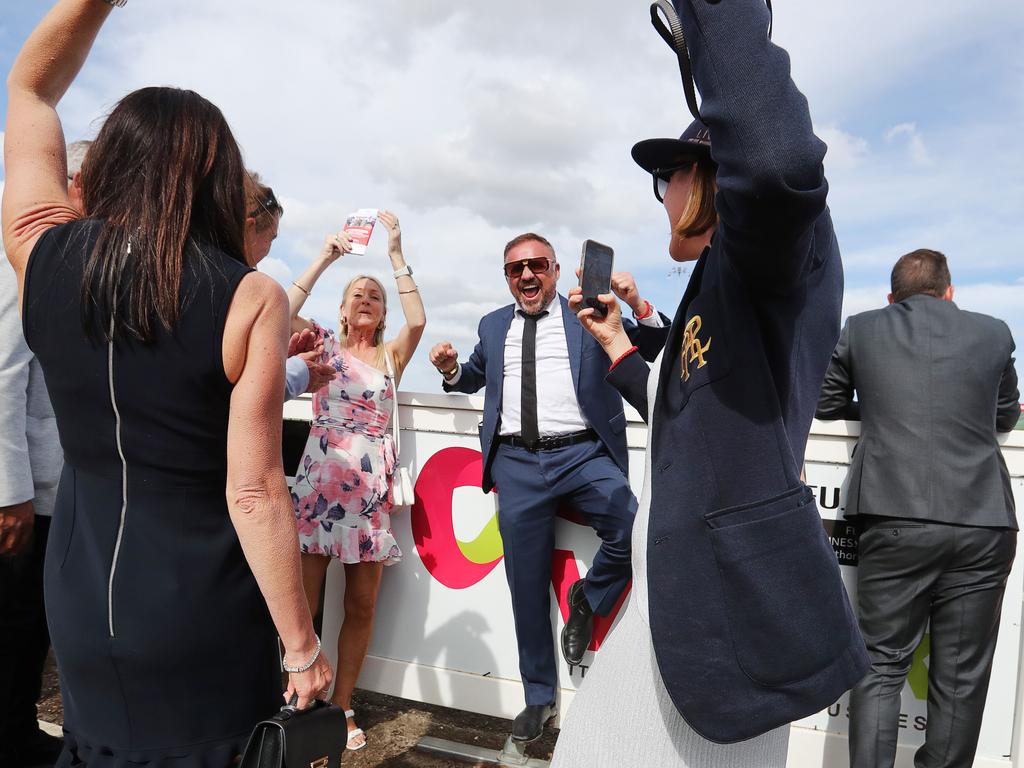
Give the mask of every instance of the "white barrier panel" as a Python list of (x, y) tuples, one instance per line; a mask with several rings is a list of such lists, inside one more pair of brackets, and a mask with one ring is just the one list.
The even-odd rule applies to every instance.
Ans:
[[(481, 462), (477, 432), (483, 401), (481, 397), (402, 393), (400, 397), (402, 432), (402, 464), (410, 469), (416, 483), (417, 505), (392, 517), (393, 529), (405, 559), (384, 572), (371, 648), (359, 681), (359, 687), (420, 701), (507, 718), (515, 717), (523, 705), (514, 629), (497, 525), (497, 497), (479, 490)], [(1021, 750), (1019, 689), (1022, 603), (1022, 568), (1019, 560), (1011, 574), (1004, 602), (1002, 621), (976, 766), (1010, 766)], [(807, 481), (815, 491), (824, 524), (831, 537), (847, 587), (854, 594), (857, 538), (843, 520), (846, 475), (858, 425), (814, 422), (807, 452)], [(848, 700), (846, 696), (827, 710), (797, 723), (790, 738), (790, 766), (847, 766)], [(571, 512), (557, 522), (555, 556), (553, 561), (551, 618), (556, 637), (563, 623), (566, 590), (589, 566), (599, 541), (590, 528), (571, 519)], [(911, 767), (914, 749), (923, 742), (928, 657), (927, 638), (919, 649), (903, 695), (897, 766)], [(579, 668), (567, 669), (558, 652), (561, 712), (566, 712), (609, 627), (606, 621), (595, 628), (596, 649), (588, 652)], [(333, 566), (329, 569), (324, 604), (324, 638), (336, 638), (342, 617), (343, 569)], [(637, 494), (642, 486), (646, 427), (627, 407), (630, 480)], [(1004, 437), (1004, 450), (1019, 508), (1024, 506), (1024, 431)], [(285, 418), (308, 422), (311, 412), (309, 398), (285, 404)], [(337, 660), (333, 643), (324, 643), (333, 664)]]

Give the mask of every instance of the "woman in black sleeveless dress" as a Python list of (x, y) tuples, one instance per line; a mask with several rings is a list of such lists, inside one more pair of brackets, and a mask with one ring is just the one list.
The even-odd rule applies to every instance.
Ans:
[(282, 703), (277, 634), (285, 645), (285, 666), (308, 669), (291, 674), (286, 697), (297, 692), (300, 707), (327, 689), (331, 679), (302, 594), (295, 527), (279, 456), (284, 363), (288, 304), (279, 286), (245, 266), (243, 252), (244, 195), (241, 156), (220, 111), (195, 93), (165, 88), (143, 89), (127, 96), (113, 111), (90, 150), (82, 171), (86, 220), (67, 204), (59, 123), (53, 106), (75, 75), (111, 6), (94, 0), (62, 0), (29, 39), (11, 71), (3, 227), (9, 258), (19, 277), (25, 335), (44, 370), (66, 457), (46, 559), (46, 610), (60, 670), (65, 712), (65, 749), (58, 766), (224, 768), (237, 756), (256, 721), (272, 714)]

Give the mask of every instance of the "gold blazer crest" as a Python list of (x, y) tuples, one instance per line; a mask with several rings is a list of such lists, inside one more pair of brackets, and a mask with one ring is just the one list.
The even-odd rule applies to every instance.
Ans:
[(684, 332), (681, 353), (682, 368), (681, 375), (683, 380), (687, 381), (690, 376), (690, 364), (696, 362), (698, 369), (704, 367), (708, 362), (704, 356), (710, 349), (712, 340), (710, 336), (703, 345), (698, 335), (701, 329), (702, 321), (700, 315), (694, 315), (687, 323)]

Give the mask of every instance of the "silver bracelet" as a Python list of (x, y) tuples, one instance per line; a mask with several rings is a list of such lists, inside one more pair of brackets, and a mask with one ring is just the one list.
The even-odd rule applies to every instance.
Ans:
[(284, 663), (282, 658), (282, 667), (285, 672), (290, 673), (301, 673), (310, 669), (317, 660), (321, 652), (321, 642), (319, 636), (314, 635), (316, 640), (316, 648), (311, 658), (306, 664), (296, 667), (290, 667)]
[(123, 7), (127, 4), (127, 0), (102, 0), (113, 7)]

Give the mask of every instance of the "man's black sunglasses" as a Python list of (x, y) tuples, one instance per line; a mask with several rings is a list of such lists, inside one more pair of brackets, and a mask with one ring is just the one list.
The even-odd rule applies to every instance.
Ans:
[(696, 163), (692, 159), (679, 164), (663, 168), (656, 168), (651, 171), (653, 182), (654, 194), (658, 202), (664, 202), (664, 195), (667, 190), (671, 178), (677, 171), (684, 170), (689, 170)]
[(505, 263), (503, 268), (506, 277), (510, 279), (515, 278), (520, 278), (528, 265), (532, 274), (541, 274), (546, 273), (550, 269), (551, 263), (550, 259), (543, 257), (537, 257), (515, 262), (511, 262)]

